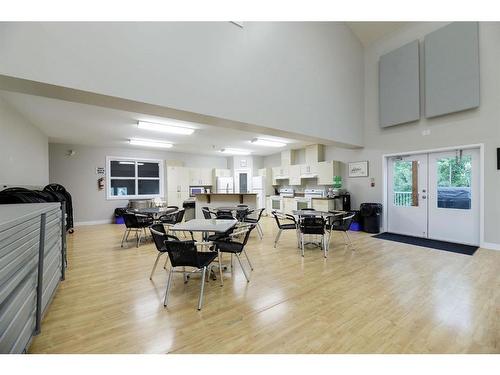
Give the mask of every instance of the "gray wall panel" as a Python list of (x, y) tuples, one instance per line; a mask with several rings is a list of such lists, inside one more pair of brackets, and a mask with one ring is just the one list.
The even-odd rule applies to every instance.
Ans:
[(454, 22), (425, 36), (425, 84), (426, 90), (425, 113), (428, 118), (478, 107), (480, 103), (479, 82), (479, 35), (477, 22)]
[(379, 66), (379, 119), (381, 127), (386, 127), (418, 120), (420, 117), (419, 64), (419, 42), (416, 40), (380, 57)]

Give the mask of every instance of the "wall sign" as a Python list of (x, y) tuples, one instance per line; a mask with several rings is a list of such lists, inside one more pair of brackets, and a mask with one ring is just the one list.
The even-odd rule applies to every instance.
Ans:
[(105, 175), (105, 168), (103, 167), (96, 167), (96, 174), (101, 175)]
[(351, 177), (368, 177), (368, 161), (361, 161), (359, 162), (349, 162), (348, 165), (348, 176)]

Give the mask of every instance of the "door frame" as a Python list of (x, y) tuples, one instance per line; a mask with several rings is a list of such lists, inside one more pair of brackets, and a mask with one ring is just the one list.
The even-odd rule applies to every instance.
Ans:
[(382, 155), (382, 177), (383, 193), (382, 202), (383, 206), (382, 221), (382, 230), (383, 232), (387, 231), (388, 215), (388, 166), (389, 158), (400, 156), (406, 156), (410, 155), (432, 153), (450, 151), (458, 149), (479, 149), (479, 192), (480, 196), (479, 209), (479, 239), (480, 247), (487, 247), (484, 241), (484, 143), (478, 143), (480, 144), (475, 144), (452, 146), (440, 148), (420, 150), (404, 152), (399, 152)]

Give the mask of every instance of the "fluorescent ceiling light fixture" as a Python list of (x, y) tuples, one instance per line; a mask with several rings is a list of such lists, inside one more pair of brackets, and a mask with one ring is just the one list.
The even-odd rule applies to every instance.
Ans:
[(266, 139), (259, 138), (255, 138), (251, 140), (251, 142), (252, 144), (260, 146), (273, 147), (282, 147), (286, 146), (286, 143), (284, 142)]
[(191, 135), (195, 130), (195, 129), (187, 127), (180, 125), (177, 123), (173, 124), (151, 123), (153, 122), (138, 121), (138, 128), (140, 129), (161, 132), (184, 135)]
[(150, 147), (165, 148), (169, 148), (174, 147), (172, 143), (154, 140), (146, 139), (138, 139), (134, 138), (129, 140), (130, 145), (143, 146)]
[(238, 149), (229, 148), (225, 148), (220, 150), (221, 154), (222, 153), (237, 155), (250, 155), (250, 151)]

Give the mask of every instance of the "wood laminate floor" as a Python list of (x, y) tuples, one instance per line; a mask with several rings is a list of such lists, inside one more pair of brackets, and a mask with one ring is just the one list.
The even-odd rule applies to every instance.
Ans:
[(375, 239), (365, 233), (352, 233), (355, 251), (346, 248), (339, 233), (331, 240), (329, 259), (324, 259), (318, 248), (307, 248), (304, 259), (299, 255), (293, 231), (284, 232), (278, 247), (273, 249), (273, 240), (277, 230), (272, 219), (263, 218), (265, 236), (262, 241), (253, 233), (247, 248), (254, 265), (250, 283), (246, 282), (236, 261), (234, 277), (226, 272), (224, 288), (219, 286), (219, 280), (206, 283), (204, 308), (200, 311), (196, 309), (199, 287), (198, 276), (185, 285), (180, 274), (175, 274), (168, 310), (162, 304), (167, 276), (166, 271), (159, 266), (153, 279), (149, 281), (149, 274), (157, 253), (152, 242), (137, 248), (131, 242), (128, 248), (120, 248), (120, 241), (124, 228), (120, 225), (103, 225), (80, 227), (69, 238), (69, 267), (66, 280), (60, 286), (42, 324), (42, 333), (34, 339), (29, 351), (33, 353), (500, 353), (500, 252), (480, 248), (473, 257)]

